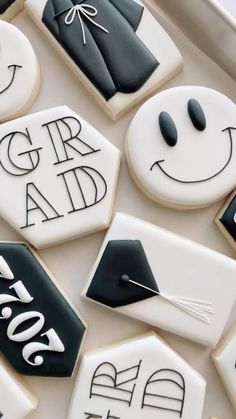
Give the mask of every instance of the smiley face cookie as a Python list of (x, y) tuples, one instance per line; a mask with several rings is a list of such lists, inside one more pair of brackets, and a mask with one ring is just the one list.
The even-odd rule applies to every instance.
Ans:
[(40, 73), (38, 61), (30, 42), (22, 32), (14, 26), (4, 21), (0, 20), (0, 99), (0, 123), (21, 115), (28, 110), (35, 100), (38, 94), (40, 86)]
[(190, 209), (206, 206), (226, 196), (236, 186), (236, 106), (229, 98), (214, 90), (202, 87), (192, 86), (183, 86), (164, 91), (147, 101), (139, 110), (132, 121), (127, 134), (127, 158), (131, 175), (136, 183), (148, 197), (167, 206), (175, 207), (181, 209)]

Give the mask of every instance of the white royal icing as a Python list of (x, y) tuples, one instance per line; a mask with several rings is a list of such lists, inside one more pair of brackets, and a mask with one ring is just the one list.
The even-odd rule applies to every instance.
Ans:
[(223, 382), (227, 392), (236, 411), (236, 326), (234, 325), (229, 331), (216, 348), (212, 354), (213, 360), (220, 376)]
[(167, 419), (182, 417), (182, 419), (201, 419), (205, 394), (206, 382), (200, 375), (154, 333), (148, 333), (97, 351), (89, 352), (84, 355), (75, 388), (68, 419), (96, 419), (154, 419), (158, 418)]
[(0, 206), (2, 216), (22, 235), (37, 248), (84, 235), (93, 231), (104, 228), (109, 224), (118, 175), (120, 159), (120, 151), (115, 147), (90, 125), (67, 107), (65, 106), (44, 111), (18, 119), (0, 126), (0, 152), (1, 156), (0, 179), (0, 186), (2, 193)]
[(6, 367), (5, 363), (1, 357), (0, 360), (0, 389), (1, 387), (0, 396), (0, 417), (3, 419), (22, 419), (27, 417), (36, 409), (37, 405), (37, 401), (28, 391), (19, 380), (15, 373), (14, 375), (9, 367)]
[(0, 20), (0, 60), (1, 64), (0, 73), (0, 122), (11, 119), (24, 113), (31, 105), (36, 98), (40, 85), (40, 76), (39, 65), (35, 53), (31, 44), (24, 34), (21, 31), (11, 24)]
[[(207, 314), (209, 322), (203, 321), (182, 308), (175, 305), (157, 295), (150, 298), (140, 299), (136, 302), (124, 304), (120, 304), (113, 309), (118, 312), (172, 332), (207, 346), (214, 346), (219, 340), (231, 311), (236, 298), (236, 285), (235, 281), (236, 267), (235, 261), (214, 251), (144, 221), (122, 213), (117, 213), (106, 236), (96, 261), (90, 273), (88, 282), (82, 294), (88, 299), (89, 289), (107, 245), (109, 241), (118, 240), (140, 240), (159, 291), (182, 300), (188, 300), (204, 302), (212, 307), (213, 311)], [(139, 283), (143, 278), (131, 278)], [(96, 302), (95, 298), (88, 300)], [(108, 277), (108, 281), (112, 279)]]
[[(236, 186), (236, 149), (235, 145), (236, 133), (236, 106), (229, 98), (218, 92), (208, 88), (192, 86), (185, 86), (169, 89), (160, 93), (149, 100), (140, 108), (132, 121), (127, 134), (127, 157), (132, 177), (145, 194), (152, 199), (168, 206), (186, 209), (195, 208), (208, 205), (226, 196)], [(167, 112), (175, 126), (177, 138), (177, 144), (171, 146), (166, 142), (160, 127), (159, 117), (162, 112)], [(201, 131), (194, 126), (195, 119), (189, 115), (188, 104), (191, 99), (195, 99), (201, 107), (206, 121), (206, 127)]]

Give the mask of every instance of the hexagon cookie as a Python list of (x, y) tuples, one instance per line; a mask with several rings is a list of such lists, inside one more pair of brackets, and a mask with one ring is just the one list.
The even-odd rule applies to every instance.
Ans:
[(2, 193), (0, 205), (1, 215), (29, 242), (37, 248), (44, 247), (90, 233), (107, 227), (110, 221), (112, 207), (118, 176), (120, 157), (120, 152), (96, 130), (69, 108), (65, 106), (44, 111), (21, 118), (0, 126), (0, 152), (1, 156), (0, 177), (0, 186)]
[(30, 42), (24, 34), (12, 24), (2, 21), (0, 17), (0, 52), (1, 56), (0, 79), (0, 122), (15, 118), (25, 113), (32, 105), (36, 99), (40, 88), (40, 70), (37, 58), (33, 48)]
[(35, 398), (25, 387), (18, 376), (12, 370), (2, 357), (0, 359), (0, 389), (1, 387), (0, 396), (0, 418), (5, 419), (23, 419), (29, 416), (36, 409), (37, 405), (37, 401)]
[(175, 418), (190, 419), (201, 419), (204, 401), (206, 384), (204, 379), (189, 365), (154, 333), (148, 333), (114, 345), (91, 352), (85, 354), (82, 361), (73, 397), (68, 419), (96, 419), (154, 419), (158, 418), (165, 419)]
[(96, 261), (91, 270), (87, 284), (82, 295), (89, 300), (100, 304), (118, 312), (180, 335), (207, 346), (215, 346), (221, 336), (227, 320), (230, 314), (236, 298), (236, 266), (235, 261), (205, 247), (146, 222), (125, 214), (117, 213), (106, 236)]
[(57, 376), (66, 377), (72, 375), (84, 337), (86, 326), (84, 322), (60, 289), (55, 280), (37, 256), (25, 243), (0, 242), (0, 321), (1, 325), (0, 332), (0, 349), (9, 361), (19, 373), (38, 376)]
[(164, 205), (180, 209), (192, 209), (207, 206), (221, 199), (232, 191), (236, 184), (236, 149), (235, 145), (236, 131), (236, 105), (227, 97), (215, 90), (199, 86), (182, 86), (166, 90), (149, 99), (138, 111), (130, 125), (127, 135), (127, 158), (131, 175), (135, 182), (147, 196), (155, 201)]
[(27, 0), (25, 4), (26, 9), (35, 22), (52, 43), (65, 61), (109, 116), (114, 119), (118, 118), (156, 90), (182, 68), (183, 64), (182, 58), (174, 43), (169, 36), (140, 0), (69, 0)]
[(215, 365), (223, 383), (231, 401), (236, 411), (236, 323), (222, 339), (216, 348), (212, 353), (212, 357)]
[(217, 215), (215, 221), (220, 230), (228, 241), (231, 246), (236, 250), (236, 190), (234, 190), (234, 191), (227, 200)]

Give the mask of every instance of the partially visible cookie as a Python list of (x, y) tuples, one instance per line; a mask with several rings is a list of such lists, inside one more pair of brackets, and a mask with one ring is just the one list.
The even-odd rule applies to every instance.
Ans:
[(75, 310), (55, 279), (31, 248), (26, 244), (18, 242), (0, 242), (0, 318), (1, 322), (0, 335), (0, 349), (16, 371), (22, 374), (34, 376), (65, 377), (70, 377), (73, 373), (83, 341), (85, 334), (86, 326), (79, 313)]
[(24, 385), (19, 377), (5, 361), (1, 355), (0, 360), (0, 418), (5, 419), (24, 419), (36, 409), (38, 403), (35, 398)]
[(85, 353), (80, 368), (69, 413), (67, 419), (175, 419), (179, 418), (186, 419), (201, 419), (203, 409), (206, 385), (205, 380), (157, 335), (151, 332), (104, 348)]
[(86, 0), (80, 1), (74, 0), (70, 1), (64, 0), (27, 0), (25, 6), (27, 11), (42, 31), (47, 35), (53, 46), (57, 49), (61, 56), (109, 116), (113, 119), (117, 119), (154, 92), (169, 79), (173, 77), (183, 66), (183, 61), (179, 51), (169, 36), (140, 0)]
[(236, 410), (236, 323), (221, 340), (216, 348), (212, 353), (212, 358), (227, 392), (232, 403)]
[(8, 21), (12, 20), (13, 18), (23, 10), (24, 6), (24, 0), (1, 0), (0, 3), (0, 19)]
[(0, 58), (1, 62), (0, 71), (0, 123), (22, 115), (32, 106), (39, 92), (40, 86), (40, 70), (38, 61), (32, 45), (25, 35), (17, 28), (11, 24), (0, 20)]
[(234, 190), (221, 209), (217, 215), (215, 219), (215, 221), (220, 230), (228, 241), (231, 246), (236, 250), (236, 190)]

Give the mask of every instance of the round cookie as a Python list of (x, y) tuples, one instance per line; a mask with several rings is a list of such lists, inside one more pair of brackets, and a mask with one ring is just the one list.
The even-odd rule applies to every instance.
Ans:
[(22, 32), (14, 26), (6, 22), (0, 20), (0, 57), (1, 61), (0, 74), (0, 122), (12, 119), (23, 114), (28, 110), (35, 100), (38, 94), (40, 86), (40, 71), (38, 61), (36, 55), (30, 42)]
[(183, 209), (192, 209), (206, 206), (226, 196), (236, 186), (236, 149), (234, 141), (236, 137), (236, 106), (230, 99), (215, 90), (198, 86), (184, 86), (166, 90), (147, 101), (139, 110), (132, 121), (127, 134), (126, 154), (131, 175), (136, 183), (148, 197), (167, 206)]

